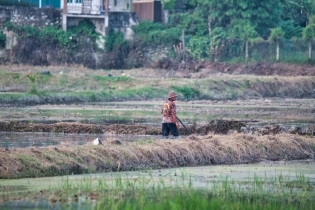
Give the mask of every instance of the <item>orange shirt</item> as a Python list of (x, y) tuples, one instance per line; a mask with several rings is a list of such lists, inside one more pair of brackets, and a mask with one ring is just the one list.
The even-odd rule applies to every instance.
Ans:
[(175, 101), (168, 101), (164, 102), (162, 106), (162, 109), (163, 119), (162, 123), (176, 123), (176, 119), (173, 119), (173, 116), (176, 116), (176, 106), (174, 102)]

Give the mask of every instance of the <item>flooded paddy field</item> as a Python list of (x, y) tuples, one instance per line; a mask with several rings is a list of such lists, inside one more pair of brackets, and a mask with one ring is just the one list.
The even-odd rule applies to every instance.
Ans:
[[(312, 136), (303, 137), (272, 135), (260, 136), (230, 133), (219, 136), (213, 135), (209, 132), (202, 135), (182, 135), (179, 141), (163, 140), (160, 135), (143, 135), (136, 131), (150, 127), (160, 131), (161, 119), (161, 101), (108, 102), (65, 105), (45, 105), (18, 107), (0, 107), (0, 118), (2, 122), (15, 122), (27, 124), (34, 127), (39, 124), (48, 125), (59, 123), (82, 124), (82, 126), (106, 127), (115, 131), (122, 129), (120, 134), (107, 132), (91, 133), (79, 129), (75, 133), (59, 132), (21, 132), (17, 130), (0, 133), (0, 155), (15, 164), (16, 172), (22, 174), (20, 179), (0, 179), (0, 209), (124, 209), (128, 206), (137, 205), (137, 209), (144, 209), (145, 203), (150, 203), (155, 196), (154, 204), (169, 198), (171, 203), (180, 194), (184, 196), (184, 201), (193, 193), (197, 193), (196, 198), (219, 199), (222, 205), (229, 202), (240, 203), (250, 197), (251, 202), (247, 205), (267, 203), (271, 200), (280, 205), (276, 209), (288, 209), (287, 205), (293, 205), (293, 209), (315, 209), (315, 178), (314, 145)], [(315, 125), (315, 99), (291, 99), (274, 98), (270, 99), (253, 99), (229, 101), (177, 101), (178, 116), (187, 127), (192, 128), (214, 120), (235, 120), (257, 128), (280, 124), (285, 127), (306, 127)], [(90, 144), (96, 137), (104, 142), (105, 147), (94, 146)], [(43, 175), (45, 171), (52, 171), (51, 177), (22, 178), (26, 176), (35, 177), (39, 174)], [(9, 169), (9, 165), (0, 164), (2, 172)], [(89, 172), (83, 164), (96, 168)], [(68, 176), (54, 176), (61, 171)], [(103, 166), (105, 171), (111, 170), (111, 172), (99, 173)], [(252, 163), (265, 158), (267, 160), (257, 163)], [(234, 165), (225, 165), (229, 161)], [(196, 167), (188, 167), (190, 163)], [(219, 155), (225, 156), (220, 160)]]
[[(161, 116), (160, 112), (162, 100), (160, 101), (137, 101), (115, 102), (89, 103), (77, 105), (47, 105), (16, 107), (0, 107), (0, 118), (2, 122), (18, 122), (27, 124), (31, 126), (39, 123), (48, 125), (56, 123), (81, 123), (99, 126), (116, 124), (115, 130), (115, 136), (106, 130), (105, 133), (85, 133), (91, 130), (86, 131), (78, 129), (71, 134), (66, 132), (39, 132), (35, 128), (34, 132), (22, 132), (16, 128), (18, 130), (2, 130), (0, 137), (0, 146), (6, 148), (36, 146), (42, 146), (57, 145), (63, 142), (74, 144), (84, 144), (91, 141), (96, 138), (103, 140), (110, 138), (115, 138), (125, 141), (129, 141), (144, 140), (153, 138), (157, 140), (160, 136)], [(208, 123), (213, 120), (233, 120), (244, 122), (243, 126), (257, 128), (268, 126), (280, 125), (289, 129), (297, 127), (304, 128), (308, 126), (312, 128), (315, 126), (315, 99), (293, 99), (273, 98), (271, 99), (259, 99), (212, 101), (178, 101), (177, 106), (178, 110), (177, 115), (186, 126), (193, 129), (191, 126), (198, 124)], [(124, 128), (118, 125), (147, 126), (151, 127), (155, 131), (139, 133), (135, 131), (131, 131), (128, 127)], [(184, 132), (179, 133), (183, 136), (189, 134)], [(307, 132), (312, 134), (312, 129)], [(119, 133), (117, 127), (121, 127)], [(123, 129), (129, 129), (124, 132)]]
[[(136, 199), (137, 197), (146, 198), (142, 193), (155, 192), (155, 196), (159, 197), (162, 190), (163, 196), (172, 189), (182, 193), (186, 193), (188, 197), (195, 190), (212, 194), (212, 198), (207, 198), (208, 202), (212, 199), (217, 196), (227, 197), (232, 200), (236, 198), (241, 202), (244, 195), (255, 203), (257, 197), (259, 202), (269, 199), (266, 203), (273, 199), (284, 200), (285, 204), (290, 204), (299, 203), (299, 209), (314, 209), (315, 187), (315, 164), (314, 160), (305, 160), (303, 161), (278, 161), (274, 162), (264, 161), (256, 164), (211, 166), (195, 167), (188, 167), (172, 169), (146, 170), (123, 172), (114, 172), (94, 174), (77, 175), (73, 175), (58, 177), (36, 178), (30, 178), (14, 180), (0, 180), (1, 196), (0, 208), (28, 209), (100, 209), (108, 204), (103, 203), (105, 197), (111, 198), (113, 203), (111, 207), (118, 206), (128, 200)], [(137, 192), (135, 198), (133, 192)], [(136, 205), (132, 201), (130, 205)], [(175, 198), (172, 202), (176, 202)]]
[(64, 143), (72, 145), (83, 145), (89, 143), (91, 143), (94, 139), (98, 138), (102, 141), (106, 141), (110, 139), (118, 139), (121, 141), (137, 141), (153, 139), (160, 139), (162, 136), (144, 135), (134, 135), (104, 134), (92, 134), (84, 133), (80, 134), (68, 133), (39, 132), (0, 132), (0, 147), (8, 149), (17, 148), (24, 148), (33, 146), (34, 147), (43, 147), (55, 145), (59, 145)]
[[(315, 99), (285, 99), (281, 98), (263, 99), (259, 99), (210, 101), (177, 101), (177, 113), (179, 118), (188, 125), (195, 123), (208, 122), (215, 119), (230, 119), (250, 121), (258, 125), (275, 124), (280, 123), (286, 125), (306, 125), (315, 123)], [(161, 116), (160, 112), (162, 101), (141, 101), (119, 102), (111, 102), (89, 103), (77, 105), (44, 105), (20, 107), (0, 107), (0, 119), (3, 121), (16, 121), (30, 123), (38, 123), (75, 122), (95, 124), (111, 124), (115, 123), (124, 124), (137, 124), (160, 125), (161, 121)]]

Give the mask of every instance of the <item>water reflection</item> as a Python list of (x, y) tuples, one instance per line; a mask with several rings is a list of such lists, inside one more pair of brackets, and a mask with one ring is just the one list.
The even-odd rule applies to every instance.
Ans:
[(24, 148), (32, 146), (38, 147), (42, 147), (61, 144), (59, 143), (63, 142), (78, 145), (82, 145), (92, 141), (96, 138), (99, 138), (101, 141), (105, 141), (109, 139), (118, 139), (121, 141), (130, 141), (143, 140), (158, 139), (162, 136), (142, 135), (128, 135), (94, 134), (77, 134), (55, 133), (33, 132), (0, 132), (0, 147), (9, 149), (12, 148)]

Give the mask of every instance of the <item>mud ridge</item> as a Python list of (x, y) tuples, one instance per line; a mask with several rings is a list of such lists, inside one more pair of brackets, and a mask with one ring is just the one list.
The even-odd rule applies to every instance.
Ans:
[[(101, 134), (101, 133), (114, 134), (151, 135), (161, 135), (161, 126), (151, 126), (135, 124), (123, 124), (101, 125), (92, 124), (72, 123), (65, 123), (65, 122), (49, 124), (37, 123), (22, 123), (17, 121), (3, 122), (0, 121), (0, 132), (45, 132), (68, 133), (78, 133)], [(314, 136), (315, 134), (315, 126), (297, 127), (298, 126), (291, 127), (287, 127), (277, 124), (260, 127), (256, 127), (249, 124), (251, 122), (231, 120), (212, 120), (211, 122), (202, 124), (196, 124), (187, 126), (189, 133), (182, 126), (179, 130), (180, 135), (189, 135), (194, 134), (198, 135), (219, 134), (224, 134), (241, 133), (255, 135), (266, 135), (291, 134)]]
[(180, 167), (187, 166), (197, 166), (227, 164), (239, 164), (254, 163), (267, 160), (273, 161), (284, 160), (292, 160), (313, 159), (315, 154), (315, 143), (312, 138), (301, 136), (284, 134), (275, 136), (271, 135), (259, 136), (240, 134), (235, 134), (231, 135), (212, 135), (200, 136), (192, 135), (185, 139), (169, 140), (155, 140), (117, 143), (117, 139), (105, 140), (102, 145), (91, 145), (93, 144), (80, 145), (62, 144), (58, 146), (52, 146), (40, 148), (33, 147), (27, 148), (9, 149), (0, 149), (0, 178), (4, 179), (8, 178), (39, 177), (73, 174), (92, 173), (115, 171), (121, 171)]

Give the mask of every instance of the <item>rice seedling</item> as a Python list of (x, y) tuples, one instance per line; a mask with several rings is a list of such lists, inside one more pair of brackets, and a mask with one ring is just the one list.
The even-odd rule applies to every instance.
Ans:
[[(35, 209), (40, 207), (38, 200), (39, 198), (48, 200), (47, 204), (57, 209), (65, 209), (74, 206), (81, 209), (174, 209), (253, 209), (315, 209), (315, 199), (314, 184), (310, 180), (301, 174), (296, 175), (296, 177), (289, 176), (285, 176), (281, 173), (272, 177), (260, 177), (256, 175), (250, 176), (246, 179), (241, 181), (233, 179), (223, 175), (212, 180), (208, 183), (198, 187), (194, 186), (194, 178), (199, 178), (189, 176), (184, 169), (171, 173), (167, 173), (158, 176), (150, 170), (143, 172), (133, 172), (111, 173), (96, 176), (86, 175), (80, 178), (70, 177), (64, 177), (59, 181), (57, 186), (50, 186), (46, 189), (30, 191), (22, 191), (15, 187), (8, 188), (17, 193), (2, 192), (0, 207), (9, 207), (17, 204), (11, 200), (19, 198), (25, 203)], [(309, 186), (307, 189), (301, 186)]]

